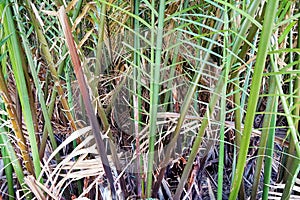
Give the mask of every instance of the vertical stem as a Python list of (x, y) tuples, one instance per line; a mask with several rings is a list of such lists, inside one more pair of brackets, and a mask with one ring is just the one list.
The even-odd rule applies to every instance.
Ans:
[[(266, 114), (263, 120), (263, 127), (267, 127), (267, 129), (263, 129), (261, 135), (260, 142), (258, 150), (258, 156), (255, 167), (254, 180), (252, 185), (251, 198), (253, 200), (257, 199), (257, 192), (260, 181), (262, 165), (267, 142), (271, 129), (271, 123), (273, 116), (273, 114)], [(274, 105), (275, 97), (271, 95), (275, 94), (276, 90), (276, 84), (275, 79), (273, 76), (270, 81), (268, 92), (270, 95), (267, 100), (266, 113), (271, 113), (275, 110)], [(276, 61), (274, 64), (274, 55), (271, 55), (271, 64), (273, 65), (278, 63)]]
[(113, 176), (111, 170), (107, 156), (103, 139), (101, 137), (101, 133), (99, 125), (96, 117), (94, 114), (93, 108), (88, 91), (89, 91), (87, 84), (84, 77), (82, 68), (74, 41), (65, 11), (62, 6), (59, 10), (59, 17), (63, 30), (70, 53), (71, 58), (74, 68), (75, 74), (79, 84), (79, 87), (83, 97), (84, 103), (93, 131), (97, 147), (102, 163), (105, 173), (109, 182), (112, 194), (112, 198), (117, 199)]
[[(288, 160), (287, 164), (292, 164), (292, 166), (288, 174), (287, 179), (284, 190), (282, 196), (281, 200), (289, 199), (291, 192), (292, 188), (299, 173), (300, 169), (300, 163), (299, 159), (300, 155), (299, 149), (300, 151), (299, 143), (297, 140), (297, 136), (296, 134), (299, 127), (299, 122), (297, 118), (296, 120), (293, 127), (291, 127), (291, 133), (290, 138), (289, 153), (293, 155), (296, 149), (296, 158), (289, 157)], [(300, 91), (299, 87), (300, 83), (298, 76), (295, 82), (295, 97), (296, 95), (295, 101), (298, 105), (293, 112), (293, 114), (299, 115), (299, 112), (300, 108), (298, 102), (299, 104), (299, 96)], [(300, 45), (300, 39), (299, 35), (300, 31), (300, 17), (298, 20), (298, 31), (297, 29), (298, 35), (297, 46), (299, 49)], [(290, 121), (289, 125), (290, 127), (292, 123), (291, 121), (291, 117), (287, 117), (288, 122)], [(284, 107), (287, 112), (287, 106), (285, 102), (283, 102)], [(296, 69), (300, 69), (300, 64), (296, 65)], [(300, 56), (298, 54), (295, 60), (299, 60)], [(290, 168), (290, 165), (285, 166)], [(277, 80), (278, 84), (279, 80)]]
[(224, 156), (224, 150), (225, 130), (226, 106), (226, 93), (228, 78), (229, 71), (231, 64), (231, 56), (228, 56), (229, 52), (228, 51), (228, 46), (229, 46), (228, 42), (229, 36), (227, 30), (229, 30), (229, 21), (227, 13), (228, 12), (227, 7), (228, 6), (225, 6), (224, 11), (224, 22), (225, 20), (224, 27), (225, 30), (224, 35), (224, 39), (223, 58), (223, 62), (222, 62), (224, 65), (223, 69), (225, 70), (224, 85), (222, 88), (221, 99), (220, 108), (221, 106), (220, 117), (221, 126), (220, 129), (220, 137), (219, 141), (220, 143), (219, 150), (219, 154), (218, 175), (218, 187), (217, 198), (218, 200), (222, 200), (223, 188), (223, 184)]
[[(276, 127), (276, 121), (277, 115), (276, 115), (278, 104), (278, 98), (276, 90), (275, 92), (275, 97), (273, 97), (272, 113), (273, 111), (274, 115), (273, 113), (271, 117), (270, 129), (269, 131), (267, 144), (265, 154), (266, 155), (264, 167), (264, 178), (263, 183), (264, 181), (263, 190), (262, 200), (267, 200), (269, 196), (269, 188), (271, 178), (272, 168), (272, 160), (274, 149), (274, 142)], [(276, 88), (276, 86), (275, 77), (271, 75), (270, 80), (270, 85), (275, 85)]]
[[(32, 112), (30, 108), (29, 98), (28, 94), (28, 90), (26, 86), (26, 82), (22, 65), (21, 52), (20, 47), (18, 41), (19, 39), (17, 35), (17, 30), (14, 23), (12, 12), (10, 7), (8, 5), (4, 18), (4, 29), (6, 35), (11, 35), (8, 41), (8, 48), (16, 82), (17, 90), (19, 95), (22, 108), (22, 114), (24, 115), (24, 119), (28, 132), (30, 145), (32, 150), (33, 164), (35, 176), (37, 177), (40, 175), (41, 169), (39, 156), (35, 130), (33, 122)], [(6, 1), (3, 1), (0, 3), (1, 11), (7, 3), (3, 3)]]
[[(27, 57), (28, 65), (30, 69), (35, 86), (35, 87), (37, 91), (39, 101), (41, 105), (43, 116), (44, 118), (45, 128), (47, 128), (52, 146), (53, 149), (56, 149), (57, 147), (56, 141), (54, 137), (53, 131), (50, 118), (48, 114), (44, 96), (39, 79), (37, 74), (36, 67), (32, 58), (33, 58), (30, 47), (29, 48), (28, 42), (24, 28), (20, 19), (20, 16), (17, 9), (14, 9), (15, 13), (17, 14), (16, 18), (18, 27), (20, 31), (20, 35), (24, 49), (26, 57)], [(59, 155), (57, 155), (55, 159), (60, 160)], [(44, 158), (43, 157), (44, 154), (40, 154), (40, 158)], [(40, 144), (40, 148), (41, 150), (41, 146)]]
[(261, 36), (258, 49), (257, 58), (255, 66), (252, 80), (253, 84), (251, 86), (249, 99), (248, 104), (248, 111), (246, 115), (245, 124), (245, 129), (244, 129), (241, 143), (241, 147), (239, 153), (236, 171), (235, 172), (234, 179), (229, 199), (232, 200), (236, 200), (239, 189), (242, 181), (244, 169), (245, 164), (250, 141), (251, 131), (252, 133), (252, 127), (254, 120), (255, 113), (254, 111), (256, 107), (258, 100), (259, 93), (261, 85), (261, 81), (266, 59), (268, 47), (270, 42), (273, 26), (279, 0), (275, 0), (273, 1), (268, 1), (267, 4)]
[[(141, 114), (140, 115), (141, 105), (141, 74), (140, 63), (141, 65), (140, 58), (140, 50), (141, 52), (140, 44), (140, 40), (139, 36), (140, 32), (140, 26), (139, 21), (137, 18), (133, 18), (134, 38), (134, 49), (135, 49), (133, 57), (134, 57), (133, 75), (134, 77), (133, 84), (134, 96), (133, 94), (134, 114), (134, 128), (136, 144), (136, 172), (137, 176), (136, 180), (137, 188), (137, 196), (142, 199), (142, 183), (141, 174), (143, 174), (143, 169), (141, 161), (140, 139), (139, 137)], [(133, 11), (135, 16), (139, 16), (139, 14), (140, 0), (134, 0), (134, 11)]]
[(163, 37), (164, 18), (165, 4), (165, 0), (160, 0), (159, 4), (158, 23), (157, 29), (155, 60), (155, 66), (151, 66), (150, 100), (150, 117), (149, 144), (149, 154), (148, 161), (147, 184), (147, 197), (149, 198), (151, 197), (152, 183), (152, 178), (154, 158), (154, 148), (156, 139), (157, 125), (156, 127), (158, 104), (159, 90), (160, 72), (162, 47)]

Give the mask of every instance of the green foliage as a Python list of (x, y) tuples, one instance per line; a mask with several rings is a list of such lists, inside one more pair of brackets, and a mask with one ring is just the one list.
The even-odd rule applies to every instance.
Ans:
[[(139, 198), (171, 198), (176, 199), (191, 198), (204, 182), (210, 197), (237, 199), (257, 199), (263, 189), (262, 199), (266, 199), (276, 191), (274, 182), (282, 182), (285, 187), (280, 198), (285, 199), (291, 197), (299, 170), (299, 86), (299, 2), (295, 1), (263, 1), (259, 0), (247, 1), (202, 0), (192, 1), (151, 1), (147, 0), (117, 1), (100, 0), (93, 2), (84, 1), (46, 2), (29, 0), (24, 3), (11, 1), (1, 1), (0, 52), (1, 71), (5, 72), (0, 94), (4, 101), (8, 95), (12, 101), (1, 106), (1, 155), (8, 157), (6, 172), (13, 170), (24, 192), (28, 189), (41, 198), (71, 198), (75, 185), (81, 192), (77, 197), (89, 194), (92, 188), (98, 190), (96, 186), (105, 173), (109, 175), (110, 189), (99, 183), (101, 198), (128, 198), (135, 195)], [(34, 171), (30, 171), (29, 165), (22, 166), (25, 159), (23, 146), (8, 137), (7, 131), (11, 130), (18, 136), (15, 121), (22, 124), (31, 155)], [(97, 123), (96, 114), (101, 128), (94, 134), (101, 134), (104, 146), (96, 152), (86, 115), (93, 120), (93, 128)], [(57, 12), (60, 6), (65, 6), (74, 36), (67, 38), (64, 21), (59, 21)], [(184, 163), (173, 188), (171, 184), (169, 174), (178, 161)], [(74, 54), (78, 58), (77, 66), (85, 73), (79, 81), (74, 74)], [(83, 98), (78, 88), (78, 82), (89, 84)], [(216, 155), (220, 159), (212, 165), (208, 179), (206, 166)], [(89, 172), (95, 180), (95, 185), (85, 187)], [(243, 181), (243, 175), (248, 177), (251, 166), (255, 170), (249, 183)], [(272, 165), (277, 167), (281, 175), (275, 180), (272, 174)], [(280, 118), (285, 124), (283, 136), (279, 136)], [(71, 143), (76, 144), (67, 153), (60, 151)], [(10, 103), (16, 110), (17, 115), (8, 115)], [(90, 99), (93, 106), (87, 112), (84, 106)], [(91, 164), (91, 169), (100, 169), (92, 172), (84, 163), (97, 160)], [(261, 126), (256, 124), (257, 115), (263, 116)], [(12, 177), (7, 175), (11, 195)], [(106, 190), (113, 191), (116, 187), (118, 191), (112, 196)], [(72, 52), (69, 48), (74, 41), (76, 49)], [(282, 167), (278, 166), (279, 154), (282, 158)], [(217, 181), (218, 187), (212, 186), (211, 181)], [(14, 95), (20, 98), (20, 110), (17, 99)], [(21, 150), (22, 158), (16, 157)], [(98, 159), (98, 153), (105, 161)], [(43, 116), (36, 121), (35, 116)], [(276, 151), (276, 146), (284, 149)], [(132, 187), (137, 191), (126, 190)], [(57, 144), (62, 137), (61, 145)]]

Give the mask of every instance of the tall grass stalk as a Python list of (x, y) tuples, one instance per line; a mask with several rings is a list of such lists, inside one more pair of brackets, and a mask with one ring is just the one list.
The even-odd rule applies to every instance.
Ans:
[[(38, 40), (41, 45), (40, 45), (43, 56), (49, 67), (49, 69), (51, 73), (52, 79), (53, 77), (55, 88), (56, 86), (57, 91), (61, 98), (61, 102), (72, 129), (72, 130), (76, 130), (77, 128), (69, 107), (68, 102), (64, 94), (64, 91), (60, 83), (59, 74), (56, 69), (55, 66), (53, 58), (50, 52), (50, 49), (41, 25), (37, 18), (37, 17), (33, 10), (32, 6), (34, 6), (30, 0), (26, 0), (26, 7), (37, 35)], [(49, 123), (48, 126), (44, 126), (47, 131), (44, 131), (44, 135), (43, 136), (40, 151), (40, 155), (42, 156), (43, 155), (46, 144), (47, 139), (49, 132)], [(48, 111), (49, 119), (51, 116), (51, 110), (53, 107), (49, 107), (50, 111)], [(52, 136), (50, 137), (52, 144), (56, 145), (54, 143), (54, 137)], [(56, 97), (56, 92), (55, 91), (52, 97)], [(54, 106), (54, 101), (55, 99), (53, 98), (53, 103), (52, 105)], [(52, 135), (51, 132), (50, 135)]]
[[(100, 58), (101, 58), (105, 57), (103, 49), (104, 36), (105, 28), (105, 21), (107, 18), (107, 3), (109, 3), (110, 2), (105, 2), (103, 1), (101, 5), (101, 13), (99, 27), (99, 32), (98, 36), (99, 36), (97, 43), (96, 52), (95, 79), (91, 82), (90, 87), (92, 91), (92, 94), (94, 97), (98, 97), (98, 79), (102, 70), (103, 71), (105, 70), (101, 68), (103, 64), (104, 63), (100, 63)], [(97, 112), (103, 126), (103, 130), (108, 136), (110, 140), (109, 141), (109, 145), (111, 153), (112, 151), (113, 162), (116, 168), (118, 173), (121, 173), (122, 169), (117, 153), (117, 148), (113, 141), (114, 141), (113, 135), (110, 126), (107, 116), (107, 114), (100, 100), (97, 98), (97, 101), (94, 101)], [(126, 184), (123, 175), (120, 178), (120, 183), (122, 191), (124, 196), (127, 197), (127, 193)], [(108, 38), (109, 41), (112, 38)]]
[(244, 169), (249, 145), (252, 128), (254, 120), (255, 112), (253, 112), (257, 105), (261, 82), (263, 71), (265, 64), (267, 53), (268, 48), (270, 41), (274, 24), (275, 15), (277, 11), (278, 0), (268, 1), (267, 4), (261, 36), (260, 40), (257, 54), (257, 58), (254, 70), (252, 81), (254, 84), (251, 85), (250, 93), (248, 102), (248, 106), (247, 110), (249, 110), (246, 115), (245, 122), (245, 127), (243, 132), (241, 144), (238, 158), (237, 167), (235, 172), (234, 179), (229, 199), (234, 200), (238, 197), (237, 196), (241, 183), (243, 176)]
[[(294, 93), (294, 97), (292, 100), (291, 105), (293, 105), (292, 102), (294, 102), (295, 106), (292, 112), (294, 116), (299, 116), (300, 112), (300, 107), (298, 103), (300, 101), (299, 96), (300, 96), (300, 92), (299, 87), (300, 89), (300, 83), (299, 76), (298, 74), (295, 78), (295, 80), (291, 78), (291, 82), (294, 83), (290, 88), (293, 89), (293, 92), (290, 92), (292, 96)], [(289, 166), (293, 165), (295, 161), (295, 158), (289, 155), (294, 155), (295, 149), (295, 144), (292, 140), (292, 136), (289, 136), (290, 144), (288, 148), (288, 150), (286, 165)], [(291, 51), (290, 53), (290, 63), (293, 63), (293, 59), (295, 60), (296, 61), (300, 61), (300, 58), (299, 53), (293, 58), (293, 53)], [(295, 23), (297, 23), (295, 20), (294, 23), (289, 24), (285, 32), (286, 32), (285, 36), (289, 31), (292, 35), (292, 27), (294, 27)], [(288, 178), (290, 175), (289, 171), (285, 170), (284, 172), (283, 181), (285, 182)], [(295, 126), (296, 130), (299, 130), (299, 119), (294, 119)], [(299, 63), (293, 66), (294, 71), (295, 70), (299, 70), (300, 69), (300, 65)], [(297, 32), (299, 36), (300, 30), (300, 26), (299, 28), (300, 22), (300, 17), (298, 20), (298, 27)], [(297, 43), (297, 47), (300, 48), (300, 39), (298, 36)], [(292, 48), (293, 42), (291, 43), (290, 41), (290, 48)], [(282, 37), (282, 41), (285, 38), (287, 37)], [(291, 36), (290, 40), (294, 39)]]
[[(36, 63), (32, 58), (33, 58), (30, 47), (29, 46), (29, 42), (27, 38), (26, 39), (26, 34), (20, 18), (20, 14), (16, 6), (14, 6), (14, 12), (17, 13), (16, 18), (17, 24), (20, 31), (20, 35), (25, 52), (32, 76), (36, 90), (37, 90), (38, 98), (41, 105), (45, 126), (47, 129), (52, 146), (53, 150), (57, 148), (57, 144), (54, 135), (52, 127), (50, 118), (48, 114), (47, 108), (44, 95), (43, 93), (41, 84), (39, 80), (38, 75), (36, 71), (37, 68)], [(56, 159), (58, 160), (61, 158), (57, 154)], [(44, 154), (40, 154), (40, 158), (42, 159)]]
[[(140, 141), (139, 133), (141, 129), (139, 122), (141, 121), (142, 99), (141, 100), (142, 95), (141, 76), (141, 69), (140, 71), (141, 64), (141, 60), (140, 52), (141, 54), (140, 39), (138, 35), (139, 34), (134, 34), (134, 47), (135, 51), (133, 53), (133, 63), (134, 61), (133, 76), (134, 80), (133, 81), (133, 87), (134, 93), (133, 97), (134, 113), (134, 130), (136, 143), (136, 165), (137, 175), (136, 179), (137, 187), (137, 196), (140, 197), (144, 196), (144, 182), (141, 176), (143, 173), (143, 160), (141, 156)], [(134, 0), (133, 11), (136, 16), (139, 16), (140, 0)], [(135, 18), (133, 18), (133, 24), (134, 32), (136, 33), (140, 33), (140, 25), (139, 21)]]
[(151, 65), (150, 94), (150, 110), (149, 115), (150, 113), (149, 126), (150, 124), (149, 133), (149, 150), (147, 179), (147, 183), (146, 194), (149, 199), (152, 194), (152, 181), (154, 158), (155, 150), (154, 150), (156, 138), (157, 131), (157, 127), (156, 122), (157, 122), (158, 100), (159, 96), (160, 78), (161, 58), (163, 43), (163, 35), (165, 8), (165, 0), (160, 0), (159, 3), (158, 22), (156, 35), (155, 56), (155, 66)]
[[(7, 44), (10, 57), (15, 78), (17, 89), (18, 94), (20, 98), (21, 105), (24, 118), (29, 137), (29, 140), (32, 152), (34, 170), (34, 174), (37, 178), (40, 175), (41, 169), (37, 143), (31, 109), (29, 101), (28, 91), (23, 69), (22, 64), (23, 66), (21, 55), (21, 50), (19, 44), (19, 40), (17, 35), (18, 31), (15, 27), (12, 12), (10, 6), (7, 6), (6, 9), (3, 22), (4, 22), (4, 31), (6, 36), (11, 35), (9, 39)], [(8, 5), (8, 1), (2, 1), (0, 4), (0, 8), (3, 12), (5, 6)]]
[[(290, 194), (292, 190), (293, 185), (295, 184), (296, 178), (299, 172), (300, 168), (300, 147), (298, 138), (298, 134), (296, 129), (294, 121), (291, 115), (289, 103), (288, 103), (285, 95), (281, 86), (282, 78), (279, 72), (278, 66), (274, 64), (273, 66), (272, 64), (272, 68), (275, 73), (277, 73), (275, 76), (276, 83), (278, 90), (283, 109), (286, 115), (287, 122), (289, 127), (290, 135), (290, 142), (294, 143), (295, 151), (295, 159), (292, 166), (289, 170), (289, 175), (286, 182), (282, 197), (282, 199), (289, 199)], [(275, 54), (275, 55), (275, 60), (277, 60), (279, 55)]]
[(228, 13), (227, 6), (224, 6), (224, 30), (225, 30), (224, 35), (224, 39), (223, 60), (223, 70), (225, 71), (224, 75), (224, 85), (221, 92), (220, 113), (220, 121), (221, 125), (220, 130), (219, 144), (220, 142), (219, 149), (219, 154), (218, 175), (218, 187), (217, 198), (218, 200), (222, 200), (223, 192), (224, 167), (225, 151), (224, 145), (225, 139), (225, 127), (226, 109), (226, 105), (227, 95), (226, 95), (228, 79), (228, 75), (230, 70), (231, 64), (231, 57), (229, 52), (228, 51), (228, 46), (230, 46), (229, 41), (229, 35), (227, 31), (229, 30), (229, 17), (227, 13)]
[(270, 127), (267, 142), (265, 153), (264, 178), (263, 181), (264, 182), (263, 189), (262, 200), (267, 200), (269, 196), (269, 192), (270, 186), (269, 188), (271, 177), (272, 169), (272, 165), (274, 149), (274, 142), (276, 127), (276, 121), (277, 113), (276, 115), (278, 104), (278, 99), (276, 88), (275, 77), (271, 75), (270, 80), (270, 86), (273, 88), (269, 88), (274, 91), (275, 96), (272, 96), (272, 102), (269, 103), (272, 105), (272, 112), (271, 116)]
[[(235, 143), (239, 148), (240, 146), (242, 131), (242, 119), (243, 113), (244, 103), (243, 103), (246, 98), (244, 93), (240, 96), (240, 77), (239, 79), (240, 71), (238, 70), (231, 75), (231, 80), (233, 80), (234, 99), (235, 107), (234, 113), (235, 117), (234, 124), (235, 122)], [(247, 43), (243, 45), (239, 53), (239, 50), (243, 41), (243, 37), (237, 37), (234, 39), (232, 51), (234, 53), (230, 56), (232, 65), (239, 59), (244, 60), (245, 57), (249, 49), (250, 45)], [(246, 41), (251, 42), (256, 34), (259, 27), (255, 26), (250, 28), (252, 22), (242, 15), (244, 18), (243, 22), (238, 33), (239, 36), (244, 36), (249, 31), (247, 35)], [(256, 0), (250, 3), (247, 13), (253, 18), (257, 10), (262, 1)], [(244, 185), (242, 181), (241, 186), (239, 193), (239, 196), (241, 199), (245, 199)], [(249, 83), (249, 77), (245, 82), (244, 87), (244, 91), (246, 91)], [(236, 159), (233, 163), (232, 170), (234, 171), (236, 167)], [(250, 71), (249, 66), (247, 72), (247, 77), (251, 76), (250, 75)], [(235, 155), (239, 154), (237, 149), (237, 151), (235, 151)], [(233, 55), (238, 55), (238, 59), (234, 56)], [(245, 3), (243, 7), (245, 9)], [(231, 177), (234, 178), (234, 176)], [(234, 11), (237, 12), (239, 11)]]
[[(50, 101), (48, 105), (48, 113), (50, 119), (53, 113), (54, 107), (56, 101), (57, 93), (57, 89), (55, 88), (53, 88), (53, 90), (51, 94)], [(40, 147), (40, 152), (39, 150), (40, 156), (43, 155), (44, 155), (45, 147), (46, 147), (46, 143), (48, 136), (48, 130), (47, 126), (45, 126), (43, 131), (43, 135)], [(57, 70), (57, 75), (60, 76), (61, 76), (66, 64), (66, 59), (63, 59), (60, 63)], [(78, 12), (82, 5), (82, 0), (81, 0), (77, 2), (76, 8), (76, 12), (73, 13), (72, 16), (73, 21), (77, 18), (79, 13)], [(66, 55), (67, 51), (67, 47), (65, 46), (64, 45), (62, 51), (61, 55), (64, 56)], [(55, 1), (57, 6), (62, 5), (59, 1)], [(46, 84), (48, 83), (46, 80)], [(50, 138), (51, 140), (51, 135)], [(46, 86), (45, 88), (47, 88)]]
[(43, 34), (43, 29), (37, 18), (37, 17), (34, 12), (32, 7), (33, 5), (31, 1), (30, 0), (26, 0), (26, 4), (30, 17), (31, 20), (37, 35), (38, 40), (41, 45), (41, 50), (46, 62), (47, 62), (50, 71), (59, 95), (60, 95), (62, 105), (66, 114), (67, 119), (68, 119), (71, 126), (72, 130), (77, 130), (77, 128), (72, 115), (69, 107), (68, 102), (64, 94), (64, 90), (61, 86), (58, 74), (56, 69), (55, 66), (53, 58), (50, 52), (50, 49), (44, 33)]
[(32, 163), (32, 161), (29, 155), (29, 151), (26, 142), (23, 131), (22, 130), (21, 124), (18, 119), (17, 114), (17, 113), (14, 106), (10, 106), (14, 104), (13, 103), (8, 90), (2, 70), (0, 70), (0, 90), (2, 95), (1, 95), (3, 102), (3, 107), (6, 107), (6, 110), (8, 114), (9, 120), (11, 121), (12, 127), (16, 136), (18, 140), (18, 145), (20, 149), (22, 158), (24, 160), (26, 169), (31, 173), (33, 174), (34, 173)]
[[(271, 124), (274, 117), (273, 111), (275, 114), (277, 110), (277, 107), (274, 108), (275, 100), (276, 98), (272, 95), (276, 94), (276, 85), (275, 78), (271, 76), (270, 81), (270, 85), (268, 93), (272, 96), (268, 96), (266, 108), (265, 112), (268, 113), (272, 113), (270, 114), (266, 114), (263, 120), (263, 127), (268, 127), (264, 129), (263, 128), (261, 135), (260, 141), (258, 149), (258, 157), (256, 163), (254, 176), (251, 195), (251, 199), (253, 200), (257, 199), (257, 191), (259, 186), (261, 174), (261, 172), (263, 165), (263, 161), (265, 157), (265, 153), (267, 146), (267, 142), (268, 138), (272, 137), (270, 133), (273, 133), (276, 125), (272, 126), (274, 124)], [(277, 64), (277, 62), (273, 63), (274, 57), (275, 56), (271, 56), (271, 64)], [(273, 149), (272, 149), (268, 151), (273, 151)]]
[(95, 115), (94, 114), (92, 104), (88, 92), (89, 90), (84, 78), (82, 67), (77, 51), (75, 45), (67, 17), (65, 11), (62, 6), (59, 11), (59, 17), (63, 30), (70, 53), (71, 59), (74, 67), (75, 75), (76, 75), (83, 98), (85, 106), (92, 128), (99, 154), (102, 162), (103, 168), (105, 172), (110, 185), (110, 187), (112, 194), (112, 198), (115, 199), (117, 198), (114, 183), (114, 181), (110, 165), (109, 164), (103, 140), (100, 134), (101, 133), (99, 125)]

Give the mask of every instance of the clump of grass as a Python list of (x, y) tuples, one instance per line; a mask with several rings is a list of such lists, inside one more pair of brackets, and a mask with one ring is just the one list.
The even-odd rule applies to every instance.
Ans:
[[(299, 44), (299, 3), (295, 1), (271, 1), (263, 2), (259, 0), (234, 2), (220, 0), (190, 1), (103, 1), (87, 2), (82, 0), (67, 2), (11, 2), (7, 0), (0, 2), (1, 17), (0, 36), (0, 96), (0, 144), (10, 199), (21, 197), (42, 199), (49, 198), (101, 198), (106, 199), (141, 198), (155, 198), (192, 199), (200, 192), (211, 199), (248, 199), (267, 198), (271, 195), (278, 195), (282, 199), (294, 198), (297, 193), (297, 177), (299, 173), (299, 109), (298, 102)], [(273, 176), (274, 170), (279, 170), (278, 177)], [(279, 128), (283, 128), (283, 137), (279, 135)], [(281, 167), (276, 163), (281, 156)], [(19, 181), (16, 191), (13, 185)], [(242, 179), (249, 176), (248, 181)]]

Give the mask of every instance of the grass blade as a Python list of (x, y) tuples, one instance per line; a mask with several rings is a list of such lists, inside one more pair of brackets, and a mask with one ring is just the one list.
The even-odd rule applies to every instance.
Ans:
[[(17, 34), (17, 30), (14, 23), (12, 12), (8, 5), (6, 12), (5, 11), (4, 26), (5, 34), (7, 35), (12, 34), (8, 42), (8, 48), (16, 83), (17, 89), (20, 99), (22, 108), (22, 112), (24, 116), (24, 120), (26, 125), (29, 136), (30, 145), (32, 150), (33, 163), (34, 169), (34, 174), (37, 178), (40, 175), (41, 169), (39, 156), (37, 143), (33, 121), (32, 114), (30, 107), (27, 85), (26, 82), (22, 65), (23, 65), (21, 55), (21, 50), (19, 44), (19, 40)], [(3, 0), (0, 5), (2, 11), (6, 3), (5, 4)]]
[(236, 200), (239, 189), (242, 181), (245, 163), (246, 163), (246, 159), (249, 146), (250, 138), (252, 130), (252, 124), (253, 126), (255, 112), (252, 111), (256, 109), (257, 105), (263, 71), (265, 64), (267, 53), (268, 48), (273, 28), (275, 16), (276, 12), (277, 12), (278, 0), (268, 1), (262, 30), (261, 37), (258, 49), (258, 53), (252, 81), (255, 83), (251, 85), (248, 108), (251, 112), (247, 112), (245, 122), (245, 128), (243, 132), (240, 151), (239, 152), (238, 160), (237, 164), (237, 168), (235, 172), (234, 179), (229, 199), (232, 200)]
[(150, 117), (149, 124), (150, 122), (149, 139), (149, 150), (147, 180), (147, 192), (146, 194), (148, 198), (150, 198), (152, 193), (152, 178), (154, 158), (154, 150), (156, 138), (157, 126), (156, 124), (157, 120), (158, 103), (159, 91), (160, 74), (161, 62), (161, 57), (163, 37), (164, 18), (165, 2), (164, 0), (160, 0), (159, 5), (159, 9), (157, 33), (156, 43), (155, 50), (156, 50), (155, 55), (155, 65), (151, 67), (151, 74), (150, 97)]
[(65, 11), (62, 6), (59, 10), (59, 17), (64, 33), (70, 53), (71, 59), (74, 66), (75, 72), (83, 98), (87, 113), (93, 129), (93, 133), (95, 138), (99, 154), (107, 177), (109, 181), (113, 199), (116, 199), (116, 193), (114, 185), (114, 181), (110, 166), (108, 160), (105, 148), (104, 142), (101, 137), (100, 133), (101, 133), (99, 125), (96, 116), (95, 116), (88, 92), (89, 91), (83, 73), (80, 62), (71, 32), (71, 31)]

